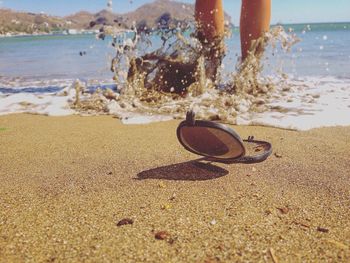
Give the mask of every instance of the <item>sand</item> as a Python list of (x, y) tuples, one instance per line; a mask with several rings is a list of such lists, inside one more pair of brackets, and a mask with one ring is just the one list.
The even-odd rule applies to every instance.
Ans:
[[(350, 127), (324, 128), (301, 132), (263, 127), (233, 127), (244, 137), (251, 135), (273, 142), (274, 153), (266, 162), (251, 165), (235, 164), (196, 163), (197, 156), (185, 151), (176, 140), (175, 130), (179, 122), (174, 121), (144, 125), (122, 125), (119, 120), (108, 116), (96, 117), (52, 117), (20, 114), (0, 117), (0, 262), (278, 262), (350, 262)], [(133, 224), (118, 226), (118, 222), (126, 218), (131, 219)]]

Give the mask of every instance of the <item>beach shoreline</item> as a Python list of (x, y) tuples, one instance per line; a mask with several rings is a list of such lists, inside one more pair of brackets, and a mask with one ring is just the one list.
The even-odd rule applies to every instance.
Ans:
[(4, 34), (0, 34), (0, 38), (4, 38), (21, 37), (33, 37), (50, 36), (54, 36), (79, 35), (95, 35), (99, 32), (96, 30), (89, 30), (67, 29), (68, 30), (64, 30), (57, 32), (37, 32), (33, 33), (17, 32), (7, 32)]
[[(264, 163), (249, 165), (238, 164), (232, 165), (194, 162), (198, 157), (185, 151), (177, 141), (175, 132), (179, 120), (141, 125), (124, 125), (117, 119), (110, 116), (82, 117), (77, 116), (53, 117), (24, 114), (0, 115), (0, 261), (7, 262), (79, 261), (162, 262), (350, 262), (350, 171), (348, 150), (350, 145), (350, 126), (312, 129), (308, 131), (292, 131), (274, 128), (254, 126), (231, 126), (244, 138), (253, 135), (258, 139), (267, 140), (273, 144), (274, 154)], [(118, 226), (118, 222), (128, 217), (134, 224)]]

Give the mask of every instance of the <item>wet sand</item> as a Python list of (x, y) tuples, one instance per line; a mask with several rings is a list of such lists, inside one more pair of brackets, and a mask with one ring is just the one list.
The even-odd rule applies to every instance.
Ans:
[[(177, 141), (175, 133), (178, 121), (132, 126), (122, 125), (119, 120), (109, 117), (50, 117), (20, 114), (0, 117), (0, 262), (215, 262), (350, 262), (350, 127), (324, 128), (301, 132), (263, 127), (233, 127), (244, 137), (253, 134), (257, 138), (272, 141), (275, 154), (263, 163), (250, 165), (238, 164), (233, 165), (200, 163), (194, 162), (198, 157), (184, 151)], [(133, 224), (117, 226), (118, 222), (126, 218), (132, 219)]]

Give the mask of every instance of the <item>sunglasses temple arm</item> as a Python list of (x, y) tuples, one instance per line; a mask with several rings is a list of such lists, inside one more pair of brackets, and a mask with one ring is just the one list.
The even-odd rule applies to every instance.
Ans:
[(234, 162), (243, 163), (258, 163), (263, 161), (267, 159), (272, 153), (272, 147), (271, 143), (264, 141), (260, 141), (256, 140), (255, 141), (253, 136), (248, 137), (248, 140), (242, 140), (245, 142), (260, 144), (263, 144), (267, 149), (262, 153), (258, 155), (252, 156), (244, 156), (237, 159), (233, 160)]
[(263, 141), (254, 140), (254, 138), (253, 136), (249, 136), (247, 140), (242, 140), (245, 142), (261, 144), (264, 144), (267, 148), (264, 152), (258, 155), (252, 156), (245, 156), (234, 159), (229, 160), (221, 162), (229, 164), (236, 163), (241, 163), (248, 164), (259, 163), (265, 161), (272, 153), (272, 146), (269, 142)]

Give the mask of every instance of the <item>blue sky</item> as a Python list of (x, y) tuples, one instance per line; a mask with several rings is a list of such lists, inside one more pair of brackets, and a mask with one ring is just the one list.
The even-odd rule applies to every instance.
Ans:
[[(350, 0), (272, 0), (273, 4), (272, 17), (272, 23), (280, 22), (285, 23), (316, 22), (331, 22), (350, 21)], [(55, 15), (67, 15), (82, 10), (94, 12), (98, 11), (106, 7), (107, 0), (0, 0), (0, 7), (10, 8), (16, 10), (36, 12), (42, 12)], [(152, 2), (152, 0), (114, 0), (114, 12), (121, 13), (130, 11), (147, 2)], [(234, 24), (238, 24), (241, 0), (224, 0), (224, 6), (226, 11), (232, 16)], [(183, 0), (181, 2), (194, 3), (194, 0)]]

